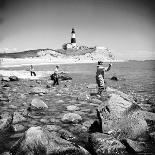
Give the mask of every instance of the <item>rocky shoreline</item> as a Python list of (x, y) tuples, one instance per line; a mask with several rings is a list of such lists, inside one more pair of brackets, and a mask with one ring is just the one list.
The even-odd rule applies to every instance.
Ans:
[(96, 87), (94, 84), (82, 83), (74, 83), (66, 78), (61, 77), (62, 80), (60, 85), (52, 88), (52, 82), (49, 78), (45, 78), (34, 80), (19, 79), (14, 76), (10, 77), (1, 77), (0, 96), (0, 154), (7, 155), (7, 154), (18, 155), (37, 155), (41, 154), (54, 155), (86, 155), (91, 154), (91, 155), (114, 154), (126, 154), (147, 153), (154, 154), (155, 152), (154, 146), (155, 142), (155, 113), (148, 111), (141, 106), (137, 104), (136, 99), (132, 96), (124, 93), (116, 89), (110, 88), (108, 87), (106, 92), (103, 92), (101, 96), (96, 96)]

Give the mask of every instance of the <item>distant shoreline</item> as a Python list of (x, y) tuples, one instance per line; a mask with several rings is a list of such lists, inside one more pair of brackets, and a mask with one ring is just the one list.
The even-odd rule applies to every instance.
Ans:
[[(36, 66), (43, 65), (48, 65), (65, 64), (78, 64), (82, 63), (80, 64), (87, 63), (97, 63), (97, 61), (93, 60), (92, 61), (88, 60), (80, 60), (78, 61), (74, 59), (55, 59), (39, 58), (27, 58), (23, 59), (19, 58), (15, 59), (11, 58), (3, 58), (3, 61), (1, 61), (0, 67), (4, 68), (13, 67), (29, 66), (32, 65)], [(111, 62), (124, 62), (124, 60), (104, 60), (102, 61), (106, 63)]]

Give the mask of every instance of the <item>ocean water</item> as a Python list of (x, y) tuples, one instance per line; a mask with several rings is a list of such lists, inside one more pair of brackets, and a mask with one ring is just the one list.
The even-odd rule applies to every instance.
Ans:
[[(126, 93), (132, 94), (133, 95), (137, 98), (139, 102), (143, 102), (146, 100), (150, 99), (154, 101), (155, 101), (155, 61), (130, 61), (126, 62), (114, 62), (110, 71), (105, 73), (105, 78), (108, 86), (111, 86), (117, 89), (121, 90)], [(60, 70), (67, 72), (73, 77), (73, 81), (76, 82), (95, 83), (96, 64), (90, 63), (92, 64), (70, 64), (60, 65)], [(35, 66), (35, 70), (38, 71), (50, 71), (54, 70), (55, 66), (56, 65), (44, 65), (40, 66)], [(8, 70), (25, 70), (30, 66), (25, 66), (23, 67), (5, 68)], [(120, 81), (113, 81), (109, 79), (113, 76), (117, 76), (119, 80)], [(105, 63), (104, 66), (108, 66), (108, 63)]]

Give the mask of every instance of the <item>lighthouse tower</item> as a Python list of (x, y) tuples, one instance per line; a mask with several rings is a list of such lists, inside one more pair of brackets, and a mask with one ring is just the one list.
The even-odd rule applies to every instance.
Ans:
[(76, 29), (72, 28), (71, 36), (71, 40), (72, 48), (77, 48), (76, 39), (75, 34), (75, 30)]

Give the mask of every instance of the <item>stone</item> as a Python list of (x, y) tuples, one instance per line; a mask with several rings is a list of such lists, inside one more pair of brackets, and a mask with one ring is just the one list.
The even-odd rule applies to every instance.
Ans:
[(106, 92), (106, 93), (112, 95), (110, 94), (115, 94), (119, 96), (125, 100), (130, 102), (135, 103), (137, 99), (131, 95), (126, 94), (123, 92), (113, 88), (107, 87)]
[(52, 123), (59, 123), (59, 120), (55, 119), (56, 118), (51, 118), (50, 121)]
[(22, 116), (19, 112), (14, 112), (13, 117), (13, 122), (14, 124), (28, 120), (24, 117), (23, 118), (23, 114)]
[(46, 88), (51, 88), (51, 85), (46, 85)]
[(71, 106), (67, 106), (67, 110), (70, 111), (74, 111), (79, 110), (79, 107), (78, 107), (74, 105), (69, 105)]
[(0, 155), (10, 155), (10, 153), (8, 152), (4, 152)]
[(13, 124), (13, 129), (15, 132), (19, 132), (24, 130), (25, 128), (23, 125), (19, 124), (15, 124), (14, 126)]
[(47, 124), (46, 129), (51, 132), (52, 131), (57, 131), (61, 129), (61, 127), (56, 125), (48, 125)]
[(9, 131), (11, 129), (12, 129), (13, 115), (5, 114), (1, 116), (0, 123), (0, 138), (1, 140), (1, 136), (5, 133)]
[(59, 79), (63, 81), (66, 80), (72, 80), (72, 79), (67, 73), (63, 73), (63, 72), (59, 74)]
[(60, 137), (66, 140), (71, 140), (75, 139), (75, 135), (74, 137), (73, 134), (70, 132), (64, 129), (60, 129), (58, 132), (60, 135)]
[(13, 105), (9, 105), (9, 108), (13, 109), (17, 109), (17, 106)]
[(136, 141), (134, 141), (130, 139), (123, 139), (121, 142), (126, 146), (126, 150), (130, 153), (136, 153), (145, 152), (146, 149), (143, 143)]
[(87, 92), (81, 92), (83, 93), (79, 93), (77, 97), (77, 100), (86, 101), (84, 100), (89, 100), (90, 98), (90, 94)]
[(117, 81), (118, 81), (118, 78), (115, 76), (114, 76), (110, 78), (112, 79), (110, 80)]
[(10, 81), (9, 77), (4, 76), (4, 78), (3, 76), (1, 81), (4, 81), (9, 82)]
[(113, 154), (123, 154), (127, 153), (126, 150), (126, 148), (121, 142), (109, 135), (101, 133), (93, 133), (92, 135), (91, 133), (90, 140), (90, 145), (91, 145), (93, 150), (96, 154), (97, 155)]
[(16, 76), (11, 76), (9, 77), (10, 81), (19, 81), (19, 78)]
[(64, 114), (64, 115), (61, 120), (63, 121), (61, 122), (68, 123), (77, 123), (81, 121), (82, 121), (82, 117), (78, 114), (72, 113), (66, 113), (68, 114)]
[(34, 98), (31, 103), (31, 106), (35, 107), (33, 108), (41, 109), (48, 108), (48, 107), (45, 102), (44, 104), (44, 100), (43, 102), (40, 98)]
[(138, 112), (140, 112), (139, 108), (136, 104), (123, 99), (123, 98), (116, 94), (112, 94), (109, 100), (100, 105), (97, 110), (97, 115), (101, 125), (102, 123), (102, 131), (103, 133), (107, 133), (111, 132), (115, 138), (121, 139), (128, 138), (134, 140), (135, 140), (141, 136), (146, 136), (148, 127), (146, 121)]
[(54, 103), (61, 104), (65, 103), (64, 102), (63, 100), (58, 100)]
[(80, 146), (74, 144), (66, 140), (61, 138), (56, 132), (50, 132), (44, 128), (38, 126), (36, 127), (32, 127), (27, 130), (22, 138), (14, 144), (10, 150), (10, 153), (12, 153), (12, 155), (21, 154), (25, 155), (34, 154), (42, 154), (46, 155), (57, 154), (62, 155), (66, 154), (71, 155), (89, 155), (88, 151), (87, 151), (83, 148)]
[(92, 104), (93, 103), (100, 104), (103, 102), (101, 100), (94, 98), (95, 99), (91, 99)]
[(9, 87), (12, 86), (8, 83), (6, 83), (2, 86), (5, 87)]
[(155, 143), (155, 132), (151, 132), (153, 133), (150, 133), (150, 136)]
[(40, 122), (44, 123), (48, 123), (49, 121), (46, 119), (40, 119)]
[(33, 87), (30, 93), (34, 94), (38, 94), (43, 93), (44, 94), (48, 93), (48, 90), (44, 88), (40, 87)]

